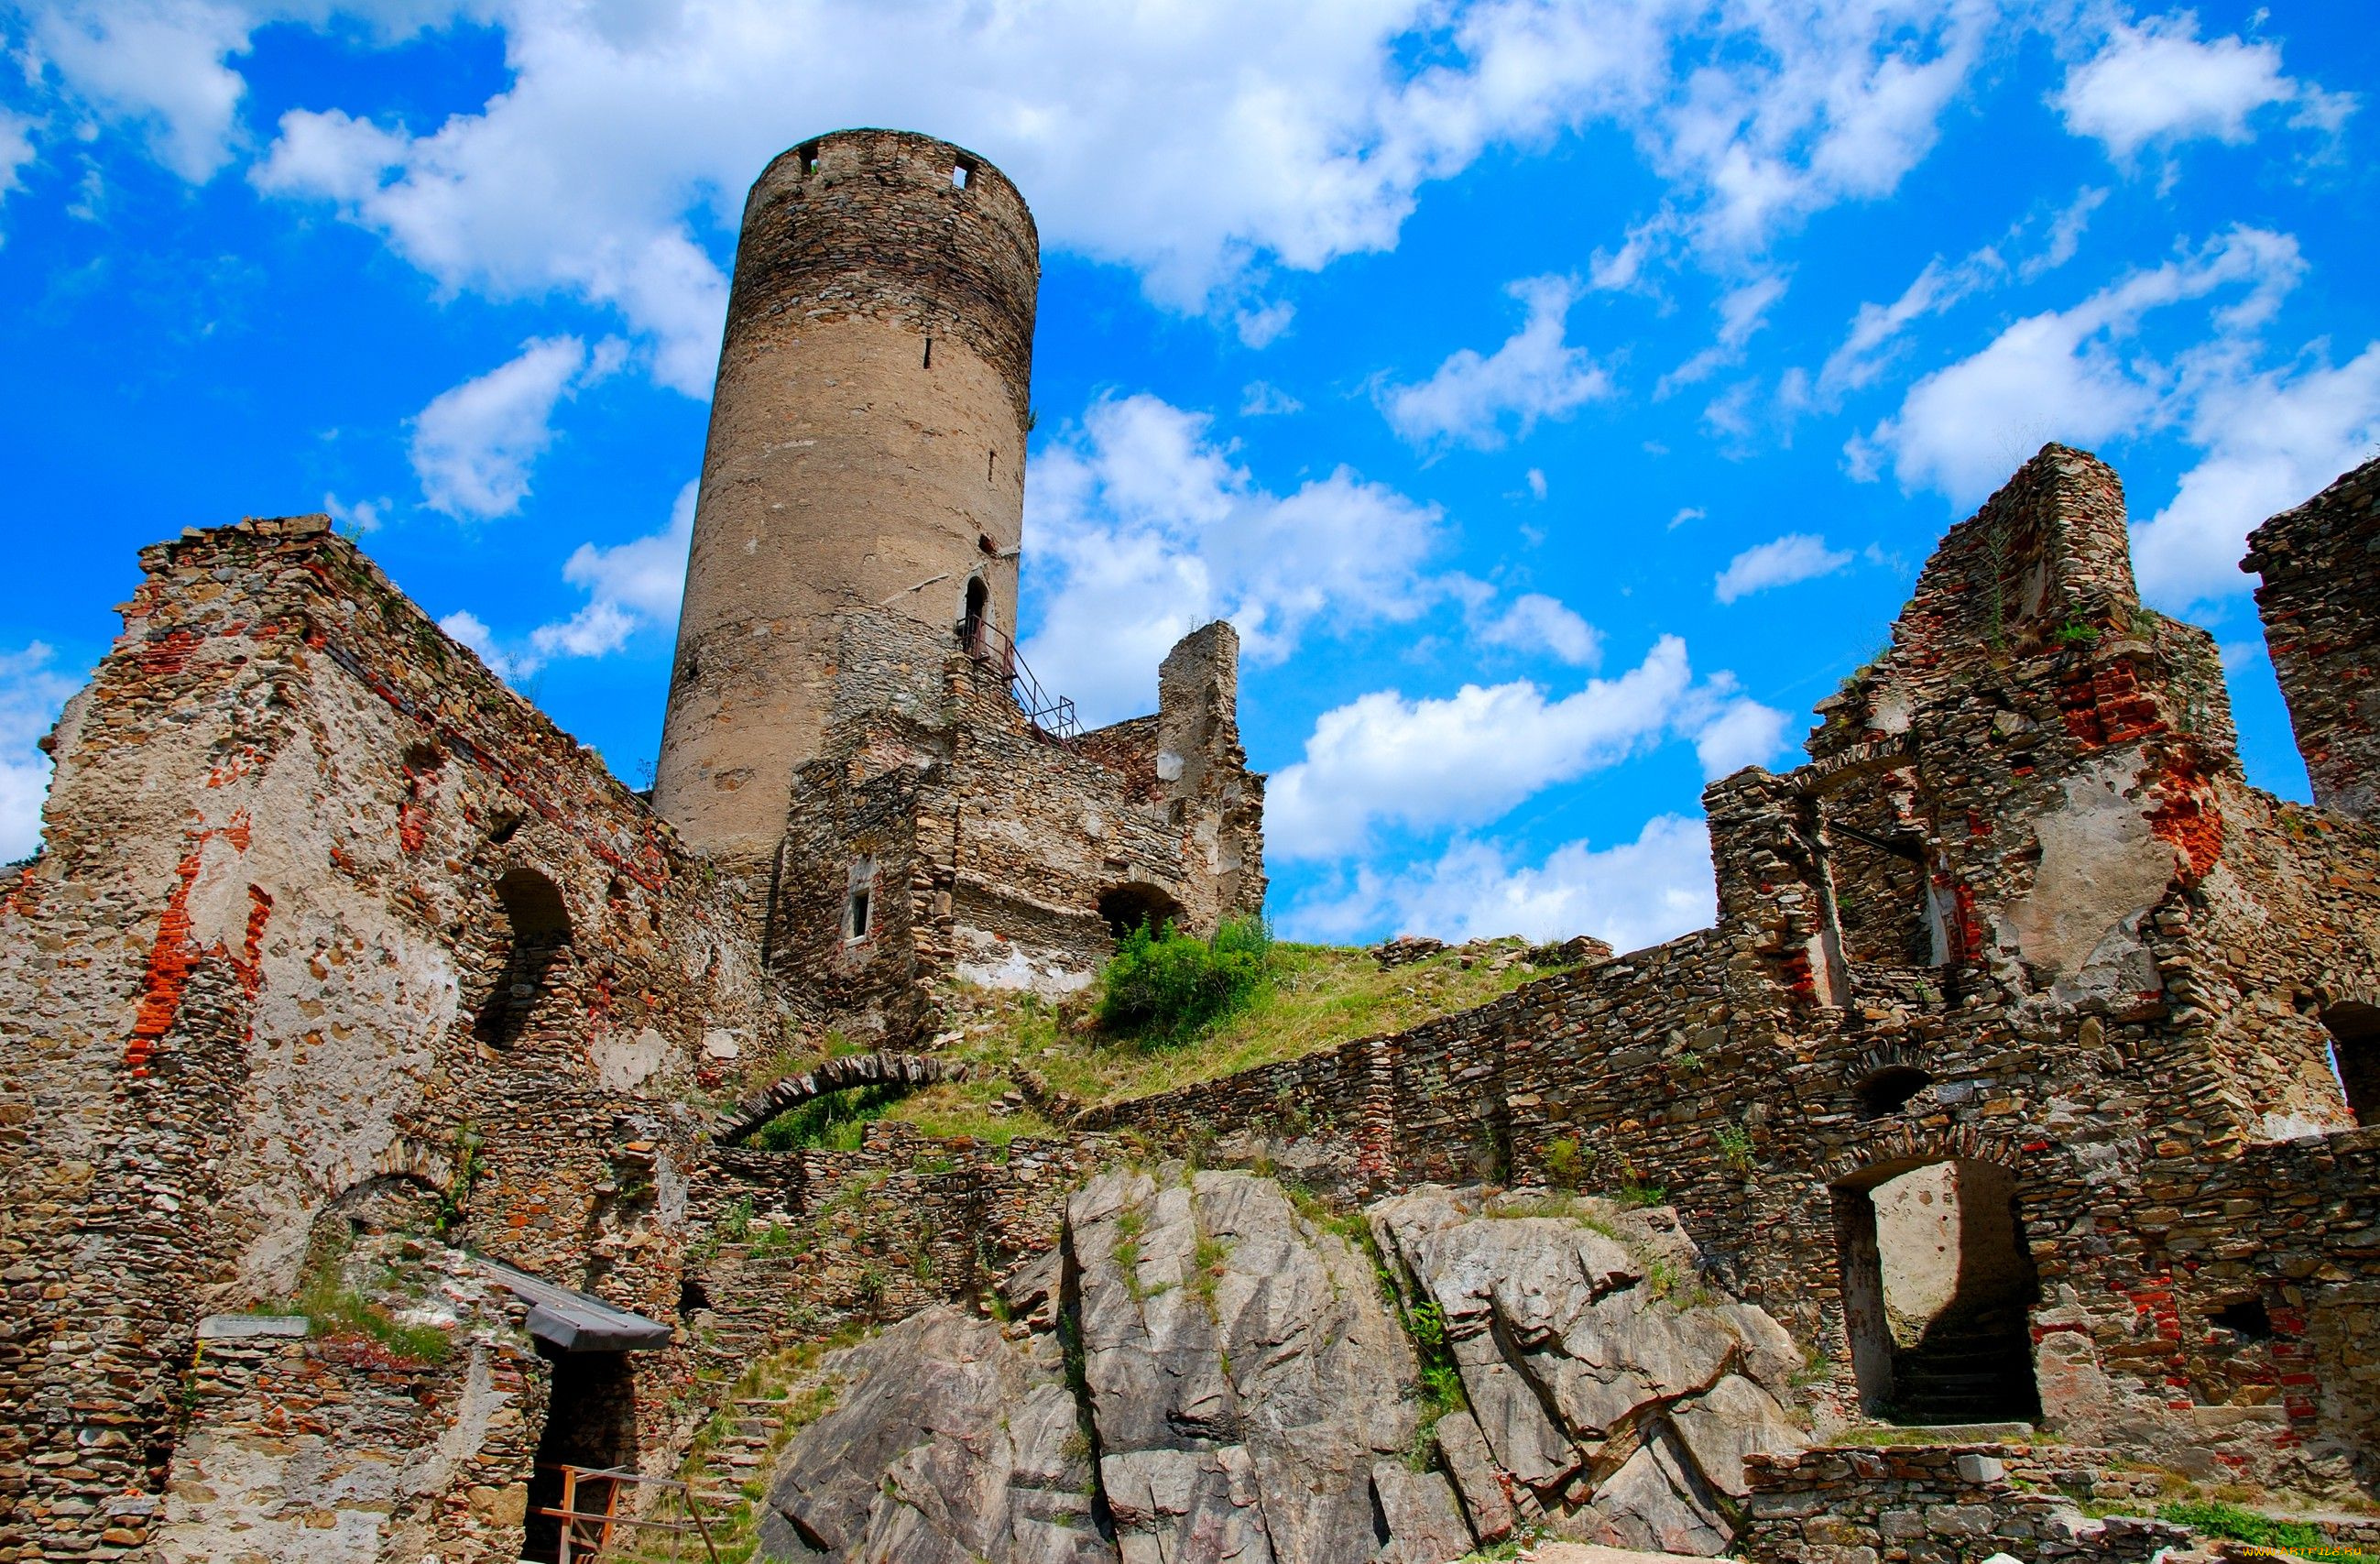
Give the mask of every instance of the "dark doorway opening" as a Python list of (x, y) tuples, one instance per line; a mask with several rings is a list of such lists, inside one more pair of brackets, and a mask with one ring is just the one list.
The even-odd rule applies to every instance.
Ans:
[(1101, 894), (1097, 903), (1099, 912), (1117, 939), (1121, 940), (1145, 925), (1155, 934), (1170, 923), (1179, 929), (1185, 913), (1178, 901), (1159, 887), (1144, 882), (1132, 882), (1111, 888)]
[[(586, 1474), (635, 1467), (638, 1457), (633, 1361), (625, 1352), (576, 1352), (548, 1354), (552, 1366), (552, 1394), (529, 1485), (523, 1559), (550, 1564), (558, 1559), (563, 1520), (544, 1512), (561, 1508), (566, 1467), (580, 1468), (571, 1507), (577, 1514), (605, 1514), (627, 1501), (626, 1485)], [(604, 1528), (599, 1521), (573, 1521), (573, 1558), (592, 1554)], [(627, 1528), (621, 1528), (614, 1540), (626, 1536)]]
[(982, 576), (970, 577), (965, 589), (960, 636), (964, 647), (971, 653), (984, 654), (987, 650), (984, 633), (989, 612), (989, 588)]
[(1889, 1422), (1920, 1425), (2034, 1420), (2041, 1414), (2029, 1325), (2038, 1289), (2011, 1173), (1991, 1162), (1943, 1158), (1876, 1166), (1835, 1187), (1835, 1205), (1846, 1324), (1864, 1410)]
[(568, 961), (572, 926), (558, 890), (548, 878), (529, 868), (515, 867), (496, 883), (495, 891), (504, 915), (505, 930), (503, 966), (475, 1021), (474, 1035), (481, 1041), (494, 1047), (513, 1047), (528, 1036), (557, 972)]
[(2333, 1005), (2323, 1012), (2321, 1019), (2330, 1034), (2332, 1060), (2349, 1108), (2359, 1126), (2380, 1126), (2380, 1006), (2350, 1001)]

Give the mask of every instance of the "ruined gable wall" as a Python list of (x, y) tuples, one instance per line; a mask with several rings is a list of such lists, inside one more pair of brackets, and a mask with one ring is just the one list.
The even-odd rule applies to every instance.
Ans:
[[(750, 964), (662, 825), (595, 762), (444, 637), (319, 517), (218, 529), (150, 551), (123, 637), (59, 726), (47, 851), (6, 893), (0, 946), (0, 1165), (12, 1328), (0, 1360), (0, 1546), (81, 1546), (153, 1495), (170, 1448), (170, 1401), (198, 1315), (288, 1291), (316, 1217), (341, 1191), (375, 1177), (419, 1182), (456, 1200), (468, 1237), (485, 1251), (667, 1316), (691, 1112), (673, 1100), (708, 1012), (731, 1024), (758, 1002)], [(533, 867), (558, 888), (574, 932), (565, 959), (504, 1049), (474, 1037), (474, 1023), (508, 972), (497, 881)]]
[(2305, 761), (2317, 805), (2343, 813), (2368, 818), (2380, 806), (2380, 664), (2375, 664), (2380, 594), (2380, 459), (2345, 474), (2315, 498), (2269, 519), (2250, 534), (2242, 569), (2262, 576), (2255, 595), (2275, 671), (2288, 704), (2299, 748)]
[[(1262, 904), (1261, 778), (1247, 770), (1235, 723), (1235, 637), (1220, 624), (1188, 637), (1167, 661), (1162, 709), (1061, 744), (1033, 726), (1010, 693), (1004, 657), (968, 655), (946, 634), (895, 614), (856, 611), (840, 618), (834, 706), (825, 753), (802, 768), (790, 802), (767, 915), (769, 958), (793, 1003), (855, 1029), (906, 1041), (930, 1024), (929, 985), (945, 977), (1060, 993), (1082, 987), (1113, 949), (1100, 898), (1123, 886), (1145, 888), (1177, 906), (1184, 925), (1204, 933), (1224, 917)], [(882, 930), (861, 942), (844, 939), (854, 875), (871, 872)]]

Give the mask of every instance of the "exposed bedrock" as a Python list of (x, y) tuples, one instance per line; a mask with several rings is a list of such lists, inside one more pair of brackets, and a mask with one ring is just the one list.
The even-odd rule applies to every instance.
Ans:
[(1530, 1206), (1555, 1215), (1504, 1215), (1478, 1193), (1428, 1189), (1375, 1205), (1367, 1215), (1384, 1263), (1366, 1251), (1361, 1227), (1299, 1205), (1272, 1179), (1176, 1169), (1101, 1173), (1070, 1201), (1061, 1252), (1018, 1268), (1004, 1286), (1006, 1326), (941, 1306), (822, 1361), (839, 1404), (787, 1447), (770, 1495), (763, 1556), (854, 1564), (982, 1559), (994, 1564), (1440, 1564), (1541, 1519), (1563, 1534), (1612, 1546), (1714, 1555), (1731, 1544), (1747, 1453), (1801, 1449), (1788, 1381), (1801, 1359), (1777, 1322), (1698, 1283), (1694, 1248), (1670, 1215), (1584, 1199)]
[[(1808, 1440), (1791, 1413), (1790, 1377), (1802, 1362), (1784, 1328), (1759, 1308), (1731, 1302), (1699, 1279), (1698, 1255), (1668, 1209), (1634, 1210), (1586, 1196), (1496, 1206), (1476, 1192), (1426, 1188), (1370, 1207), (1372, 1232), (1419, 1307), (1434, 1310), (1503, 1493), (1479, 1492), (1470, 1429), (1451, 1418), (1438, 1439), (1475, 1519), (1505, 1503), (1547, 1515), (1560, 1531), (1611, 1546), (1715, 1556), (1732, 1541), (1734, 1501), (1745, 1495), (1744, 1456), (1802, 1449)], [(1494, 1216), (1498, 1208), (1550, 1214)]]

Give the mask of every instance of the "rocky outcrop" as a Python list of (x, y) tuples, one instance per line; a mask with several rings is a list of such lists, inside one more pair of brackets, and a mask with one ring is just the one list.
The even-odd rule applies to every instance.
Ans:
[(770, 1491), (759, 1531), (761, 1558), (858, 1564), (1110, 1564), (1117, 1556), (1096, 1524), (1089, 1449), (1054, 1335), (1029, 1332), (1007, 1340), (998, 1326), (946, 1305), (918, 1314), (866, 1343), (828, 1355), (820, 1371), (842, 1388), (837, 1406), (794, 1439)]
[[(1585, 1197), (1492, 1205), (1479, 1193), (1427, 1188), (1372, 1206), (1371, 1228), (1391, 1267), (1460, 1374), (1477, 1431), (1450, 1418), (1438, 1441), (1484, 1537), (1512, 1504), (1590, 1542), (1715, 1556), (1732, 1541), (1734, 1501), (1743, 1497), (1746, 1454), (1799, 1449), (1808, 1441), (1786, 1409), (1798, 1356), (1786, 1331), (1763, 1311), (1728, 1300), (1699, 1279), (1699, 1255), (1667, 1209), (1636, 1210)], [(1482, 1475), (1476, 1439), (1510, 1485)]]
[(1087, 1392), (1098, 1434), (1102, 1480), (1126, 1564), (1215, 1559), (1321, 1564), (1368, 1558), (1422, 1564), (1467, 1552), (1471, 1542), (1444, 1476), (1402, 1466), (1418, 1430), (1417, 1363), (1357, 1243), (1301, 1216), (1276, 1182), (1241, 1173), (1203, 1171), (1183, 1179), (1117, 1170), (1092, 1182), (1069, 1206)]
[[(1582, 1540), (1624, 1547), (1716, 1556), (1732, 1542), (1747, 1454), (1802, 1448), (1782, 1400), (1799, 1356), (1774, 1320), (1701, 1287), (1695, 1251), (1670, 1216), (1592, 1201), (1540, 1202), (1520, 1216), (1475, 1193), (1428, 1189), (1374, 1206), (1368, 1217), (1386, 1270), (1366, 1248), (1363, 1226), (1299, 1206), (1270, 1178), (1175, 1168), (1102, 1172), (1069, 1201), (1062, 1249), (1019, 1266), (1002, 1285), (1003, 1325), (938, 1307), (821, 1363), (842, 1388), (839, 1406), (791, 1442), (768, 1500), (763, 1557), (856, 1564), (1442, 1564), (1542, 1518)], [(1421, 1387), (1451, 1362), (1468, 1411)]]

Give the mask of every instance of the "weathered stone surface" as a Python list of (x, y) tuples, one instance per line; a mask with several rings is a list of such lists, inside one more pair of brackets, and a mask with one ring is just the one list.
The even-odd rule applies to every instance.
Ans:
[(1443, 1564), (1471, 1551), (1473, 1539), (1447, 1477), (1435, 1472), (1416, 1473), (1398, 1461), (1381, 1461), (1372, 1468), (1373, 1491), (1391, 1539), (1374, 1557), (1377, 1564)]
[[(1722, 1551), (1733, 1534), (1712, 1491), (1742, 1495), (1747, 1453), (1800, 1449), (1806, 1437), (1770, 1392), (1747, 1375), (1765, 1374), (1782, 1390), (1796, 1356), (1781, 1328), (1762, 1311), (1699, 1290), (1685, 1306), (1669, 1295), (1691, 1288), (1696, 1252), (1670, 1212), (1624, 1209), (1612, 1202), (1573, 1198), (1564, 1215), (1498, 1216), (1478, 1192), (1427, 1188), (1378, 1203), (1369, 1212), (1377, 1240), (1419, 1296), (1437, 1309), (1484, 1438), (1498, 1462), (1549, 1509), (1585, 1501), (1578, 1524), (1587, 1534), (1629, 1546), (1706, 1553)], [(1468, 1437), (1461, 1422), (1444, 1435), (1449, 1467), (1466, 1500), (1485, 1485), (1461, 1455)], [(1611, 1473), (1587, 1485), (1581, 1469)]]
[[(1238, 1173), (1151, 1174), (1119, 1170), (1094, 1180), (1070, 1204), (1069, 1227), (1079, 1282), (1085, 1371), (1102, 1457), (1101, 1470), (1125, 1560), (1187, 1564), (1223, 1559), (1318, 1564), (1372, 1558), (1382, 1546), (1427, 1542), (1402, 1535), (1376, 1487), (1376, 1469), (1403, 1453), (1415, 1434), (1415, 1358), (1382, 1300), (1366, 1256), (1345, 1239), (1305, 1220), (1273, 1182)], [(1436, 1537), (1441, 1521), (1403, 1485), (1397, 1498), (1401, 1513)]]
[(1476, 1420), (1466, 1411), (1442, 1415), (1433, 1429), (1442, 1465), (1452, 1481), (1476, 1539), (1483, 1544), (1496, 1544), (1511, 1534), (1518, 1521), (1491, 1451)]
[(837, 1407), (794, 1438), (780, 1464), (761, 1528), (763, 1557), (781, 1559), (829, 1559), (846, 1564), (1089, 1564), (1117, 1557), (1092, 1523), (1088, 1451), (1054, 1339), (1038, 1335), (1013, 1344), (991, 1324), (943, 1306), (918, 1314), (868, 1342), (829, 1356), (820, 1371), (842, 1384)]

